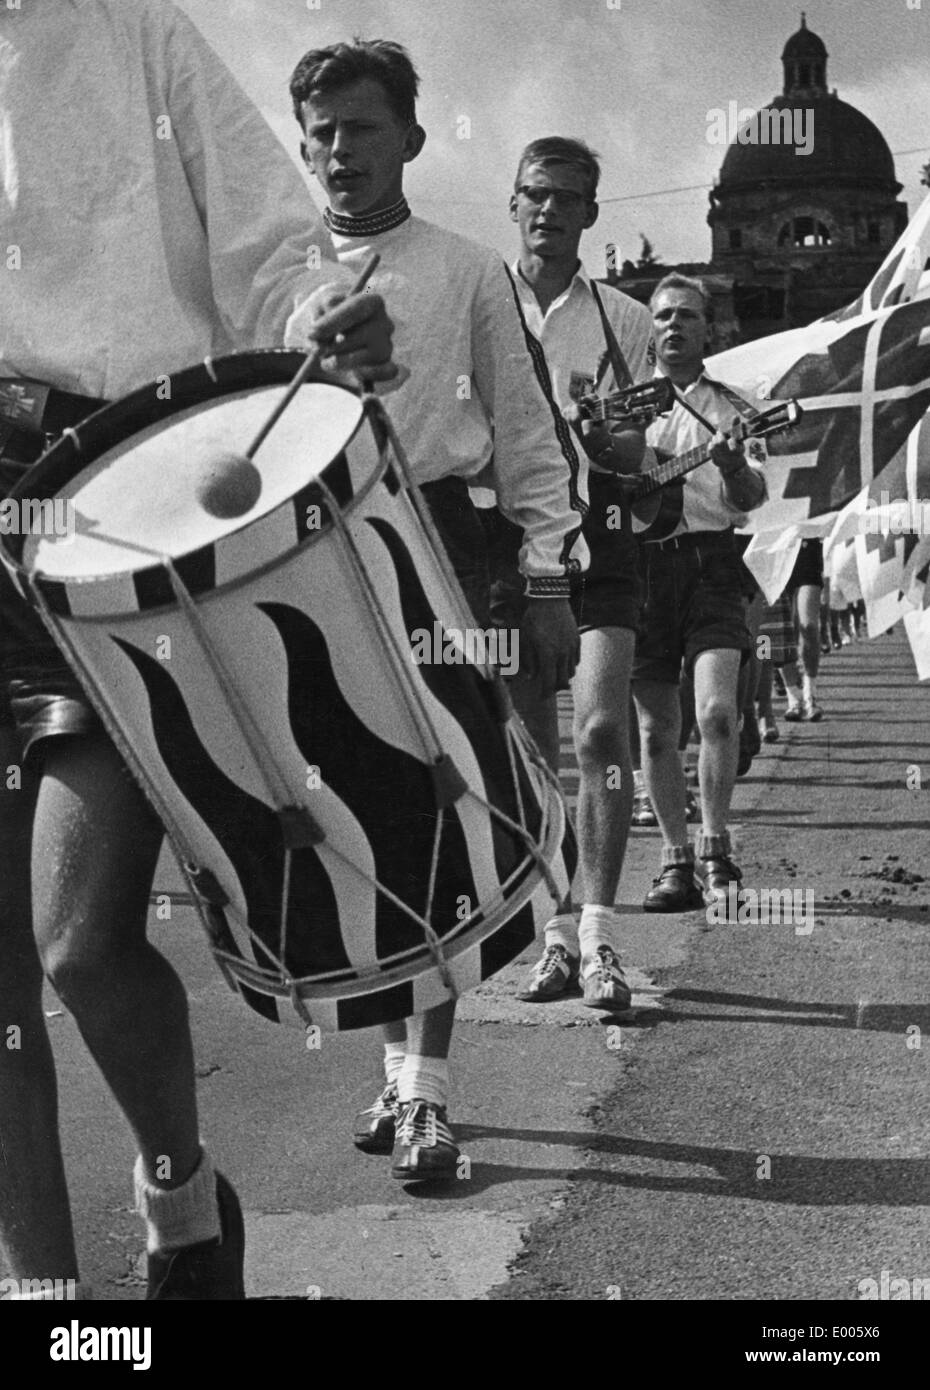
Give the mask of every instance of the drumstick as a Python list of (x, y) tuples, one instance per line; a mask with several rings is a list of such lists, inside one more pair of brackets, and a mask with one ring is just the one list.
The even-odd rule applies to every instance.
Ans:
[[(245, 457), (251, 461), (255, 454), (311, 372), (318, 367), (323, 350), (322, 345), (314, 345), (287, 388), (284, 394), (258, 432), (245, 452)], [(352, 287), (349, 298), (361, 292), (380, 262), (380, 255), (376, 252), (370, 258)]]

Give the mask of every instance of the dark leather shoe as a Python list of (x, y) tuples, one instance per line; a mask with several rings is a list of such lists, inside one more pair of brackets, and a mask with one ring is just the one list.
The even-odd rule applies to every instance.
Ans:
[(211, 1301), (244, 1300), (244, 1255), (245, 1241), (244, 1224), (240, 1204), (235, 1191), (223, 1175), (216, 1173), (216, 1186), (221, 1225), (221, 1239), (197, 1243), (174, 1250), (148, 1253), (148, 1282), (147, 1301)]
[(704, 900), (708, 905), (716, 901), (727, 901), (732, 884), (736, 891), (739, 895), (742, 877), (741, 871), (728, 856), (716, 856), (699, 860), (698, 873), (703, 878), (704, 892)]
[(693, 864), (676, 864), (664, 867), (644, 899), (643, 910), (649, 912), (674, 912), (687, 911), (702, 907), (705, 901), (695, 880)]
[(757, 756), (761, 750), (761, 736), (756, 713), (747, 709), (743, 713), (743, 727), (741, 731), (742, 737), (752, 757)]

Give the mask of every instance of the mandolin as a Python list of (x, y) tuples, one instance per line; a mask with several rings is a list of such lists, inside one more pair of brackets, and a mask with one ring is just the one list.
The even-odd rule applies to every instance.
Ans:
[(667, 377), (659, 377), (640, 384), (621, 389), (604, 397), (593, 394), (581, 396), (576, 402), (581, 418), (595, 422), (618, 422), (634, 426), (651, 424), (658, 415), (665, 414), (673, 410), (677, 397), (673, 383)]
[[(667, 459), (655, 467), (639, 475), (629, 495), (633, 530), (640, 541), (661, 541), (671, 536), (680, 524), (683, 510), (683, 477), (711, 458), (713, 443), (709, 440), (678, 456)], [(750, 440), (782, 432), (792, 427), (801, 419), (803, 412), (797, 400), (789, 400), (761, 412), (743, 423), (743, 438)], [(747, 452), (753, 456), (751, 447)]]

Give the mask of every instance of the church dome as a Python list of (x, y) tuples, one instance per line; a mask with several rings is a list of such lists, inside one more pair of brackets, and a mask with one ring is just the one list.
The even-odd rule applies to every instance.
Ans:
[[(729, 147), (721, 168), (718, 187), (725, 191), (762, 183), (807, 184), (853, 181), (862, 185), (896, 186), (893, 156), (881, 132), (867, 116), (835, 95), (799, 98), (779, 96), (742, 126), (735, 142)], [(809, 145), (810, 153), (801, 153)]]
[(822, 39), (808, 29), (802, 12), (800, 29), (788, 39), (783, 52), (784, 92), (742, 124), (722, 163), (717, 190), (725, 194), (761, 185), (781, 184), (794, 187), (850, 185), (898, 191), (891, 152), (882, 134), (870, 119), (827, 89), (827, 51)]

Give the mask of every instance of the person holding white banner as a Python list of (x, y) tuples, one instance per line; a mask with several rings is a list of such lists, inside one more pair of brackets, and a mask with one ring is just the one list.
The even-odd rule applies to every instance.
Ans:
[[(302, 179), (259, 113), (186, 16), (163, 0), (35, 0), (0, 10), (0, 231), (4, 245), (22, 252), (17, 268), (0, 276), (0, 404), (0, 480), (10, 486), (56, 437), (102, 404), (214, 354), (279, 343), (296, 298), (313, 300), (308, 329), (332, 368), (363, 368), (367, 378), (392, 379), (391, 328), (381, 299), (371, 293), (344, 300), (352, 281), (340, 268)], [(15, 1025), (16, 1046), (0, 1047), (0, 1241), (10, 1275), (21, 1289), (70, 1287), (83, 1299), (58, 1128), (56, 1077), (42, 1006), (42, 967), (65, 1002), (132, 1130), (137, 1147), (135, 1194), (147, 1231), (149, 1300), (243, 1299), (244, 1232), (238, 1198), (201, 1143), (187, 996), (179, 977), (145, 936), (149, 895), (163, 837), (161, 826), (43, 625), (3, 571), (0, 581), (0, 807), (0, 1020)]]

